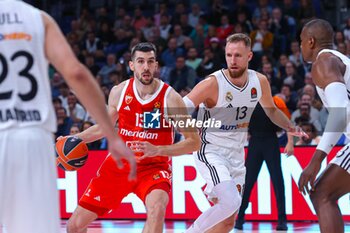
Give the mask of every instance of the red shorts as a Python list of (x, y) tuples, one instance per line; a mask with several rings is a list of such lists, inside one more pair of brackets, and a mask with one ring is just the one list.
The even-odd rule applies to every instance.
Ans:
[(97, 173), (96, 177), (92, 179), (84, 194), (79, 201), (79, 205), (86, 209), (96, 213), (99, 216), (106, 214), (109, 211), (118, 207), (124, 197), (133, 192), (145, 203), (146, 196), (154, 189), (161, 189), (169, 193), (171, 185), (171, 172), (169, 163), (152, 164), (145, 166), (138, 166), (137, 171), (137, 177), (136, 181), (128, 181), (128, 174), (129, 168), (127, 167), (120, 169), (117, 166), (114, 160), (111, 156), (108, 156), (102, 164)]

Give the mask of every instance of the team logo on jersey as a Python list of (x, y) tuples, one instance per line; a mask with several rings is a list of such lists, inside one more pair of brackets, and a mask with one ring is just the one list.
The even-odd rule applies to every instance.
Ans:
[(159, 129), (160, 127), (160, 122), (161, 124), (160, 118), (161, 114), (159, 109), (155, 109), (151, 112), (144, 112), (143, 119), (144, 119), (144, 123), (143, 128), (146, 129)]
[(126, 104), (130, 104), (133, 99), (134, 98), (130, 95), (128, 93), (125, 97), (125, 100)]
[(153, 176), (153, 180), (156, 180), (160, 178), (160, 175), (158, 174), (156, 174)]
[(15, 33), (4, 34), (0, 34), (0, 41), (5, 40), (25, 40), (30, 41), (32, 40), (32, 36), (29, 34), (22, 32), (13, 32)]
[(159, 101), (154, 104), (154, 108), (159, 109), (161, 108), (161, 103)]
[(253, 87), (251, 90), (251, 97), (252, 99), (257, 98), (257, 92), (256, 88)]
[(233, 100), (233, 96), (231, 92), (227, 92), (225, 98), (225, 99), (227, 102), (231, 102)]

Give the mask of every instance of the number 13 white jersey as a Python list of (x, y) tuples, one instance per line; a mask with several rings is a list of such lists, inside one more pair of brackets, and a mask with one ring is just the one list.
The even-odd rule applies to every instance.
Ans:
[(202, 143), (207, 143), (234, 150), (239, 154), (244, 152), (244, 146), (246, 139), (249, 122), (253, 111), (256, 105), (261, 98), (262, 92), (259, 79), (255, 71), (248, 69), (248, 79), (246, 83), (243, 87), (238, 87), (231, 83), (224, 73), (223, 69), (210, 74), (215, 76), (218, 84), (218, 98), (216, 106), (212, 108), (207, 108), (204, 104), (200, 104), (197, 120), (209, 121), (214, 119), (221, 122), (221, 128), (209, 127), (202, 127), (201, 134)]
[(51, 132), (56, 131), (56, 119), (52, 103), (50, 86), (48, 74), (48, 62), (45, 55), (44, 45), (45, 39), (45, 29), (41, 14), (39, 10), (21, 1), (3, 0), (0, 3), (0, 130), (18, 127), (35, 126), (41, 127)]

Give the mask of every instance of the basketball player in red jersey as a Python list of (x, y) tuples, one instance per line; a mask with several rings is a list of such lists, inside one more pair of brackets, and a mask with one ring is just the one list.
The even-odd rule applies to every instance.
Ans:
[[(136, 181), (129, 181), (127, 176), (129, 168), (126, 163), (122, 169), (117, 165), (111, 156), (107, 157), (99, 169), (96, 177), (92, 179), (88, 187), (79, 202), (78, 206), (69, 220), (67, 228), (67, 233), (76, 233), (87, 232), (88, 225), (99, 216), (101, 216), (118, 207), (124, 197), (133, 192), (145, 203), (147, 211), (147, 220), (143, 229), (143, 233), (153, 233), (162, 232), (166, 207), (168, 203), (171, 180), (171, 172), (168, 162), (168, 156), (182, 155), (199, 149), (200, 141), (197, 131), (189, 128), (183, 128), (182, 133), (186, 139), (173, 145), (173, 128), (163, 122), (171, 121), (163, 116), (175, 116), (175, 120), (179, 120), (177, 116), (184, 117), (187, 113), (186, 107), (180, 95), (169, 86), (158, 79), (153, 78), (158, 67), (156, 59), (156, 47), (150, 43), (139, 43), (131, 51), (132, 59), (128, 64), (134, 73), (134, 77), (112, 88), (108, 103), (108, 112), (115, 123), (119, 117), (119, 134), (128, 146), (134, 150), (138, 160), (137, 177)], [(103, 137), (97, 124), (96, 125), (76, 135), (88, 143)]]

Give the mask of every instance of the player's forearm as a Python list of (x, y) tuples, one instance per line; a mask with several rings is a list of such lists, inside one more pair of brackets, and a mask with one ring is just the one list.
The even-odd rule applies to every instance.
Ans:
[(174, 144), (165, 146), (159, 146), (158, 148), (161, 155), (174, 156), (182, 155), (186, 154), (191, 153), (194, 151), (195, 151), (199, 150), (200, 146), (200, 140), (198, 135), (193, 135), (192, 137), (188, 137), (184, 140)]
[(93, 142), (102, 138), (103, 138), (103, 134), (98, 125), (94, 125), (90, 127), (82, 132), (79, 133), (74, 136), (76, 136), (80, 138), (85, 142), (88, 143)]
[(290, 121), (282, 111), (277, 108), (275, 108), (271, 109), (265, 110), (266, 113), (273, 123), (277, 125), (281, 128), (286, 130), (290, 129), (289, 128), (292, 124)]

